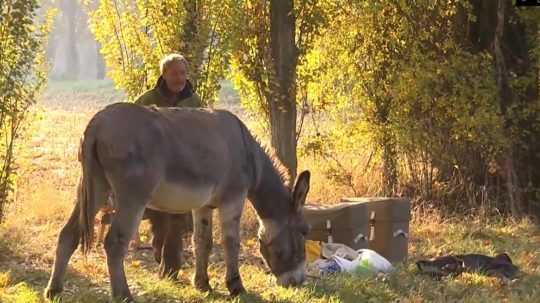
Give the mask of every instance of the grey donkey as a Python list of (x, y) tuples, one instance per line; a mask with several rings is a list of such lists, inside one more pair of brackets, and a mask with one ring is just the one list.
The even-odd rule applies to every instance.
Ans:
[[(294, 186), (290, 186), (276, 159), (270, 155), (253, 136), (239, 118), (228, 111), (199, 109), (147, 107), (128, 103), (116, 103), (106, 107), (94, 115), (87, 126), (81, 143), (79, 158), (82, 168), (82, 175), (78, 188), (78, 198), (71, 216), (60, 232), (51, 276), (44, 296), (54, 298), (62, 291), (64, 278), (69, 259), (79, 244), (85, 254), (92, 246), (94, 217), (111, 190), (115, 197), (115, 215), (104, 243), (113, 299), (131, 302), (133, 298), (128, 286), (123, 263), (129, 243), (137, 229), (146, 208), (174, 214), (193, 211), (194, 229), (193, 236), (195, 263), (194, 286), (201, 291), (211, 291), (207, 269), (212, 243), (212, 209), (218, 209), (224, 244), (226, 268), (226, 285), (232, 297), (245, 291), (238, 269), (238, 258), (240, 246), (240, 220), (246, 198), (253, 204), (260, 221), (259, 237), (261, 254), (280, 285), (293, 286), (301, 284), (305, 279), (305, 260), (304, 241), (309, 228), (301, 212), (309, 189), (310, 173), (306, 171), (300, 173)], [(172, 271), (179, 268), (179, 264), (168, 264)]]

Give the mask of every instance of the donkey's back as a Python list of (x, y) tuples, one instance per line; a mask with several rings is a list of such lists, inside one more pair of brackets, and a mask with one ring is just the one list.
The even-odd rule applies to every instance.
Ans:
[(186, 212), (199, 207), (210, 205), (215, 207), (222, 196), (233, 194), (227, 191), (233, 188), (246, 190), (250, 183), (246, 160), (248, 151), (253, 145), (246, 142), (242, 129), (245, 127), (239, 119), (228, 111), (198, 109), (145, 107), (124, 103), (118, 103), (107, 107), (95, 116), (85, 132), (85, 138), (95, 145), (97, 159), (113, 187), (130, 187), (139, 188), (152, 196), (148, 208), (174, 213)]

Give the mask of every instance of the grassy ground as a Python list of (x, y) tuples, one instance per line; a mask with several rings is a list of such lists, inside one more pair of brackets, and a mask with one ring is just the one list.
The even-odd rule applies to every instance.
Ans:
[[(531, 222), (492, 218), (488, 220), (475, 217), (443, 219), (437, 212), (414, 212), (411, 224), (410, 262), (399, 266), (396, 272), (386, 277), (356, 277), (344, 275), (310, 282), (302, 288), (288, 289), (277, 287), (261, 263), (254, 238), (254, 216), (250, 209), (244, 219), (245, 228), (241, 259), (241, 272), (248, 294), (231, 301), (236, 302), (479, 302), (538, 302), (540, 295), (540, 232)], [(35, 108), (18, 154), (19, 173), (15, 195), (16, 201), (9, 206), (6, 221), (0, 227), (0, 302), (42, 302), (41, 293), (46, 285), (53, 258), (57, 233), (71, 210), (76, 182), (80, 171), (76, 157), (79, 138), (88, 120), (98, 107), (122, 99), (122, 95), (114, 91), (108, 82), (73, 83), (69, 82), (51, 84), (39, 106)], [(191, 255), (187, 253), (188, 262), (180, 276), (180, 283), (157, 280), (157, 267), (148, 251), (131, 252), (126, 261), (128, 281), (138, 302), (229, 302), (223, 278), (224, 266), (219, 241), (217, 242), (210, 269), (211, 284), (216, 291), (211, 294), (201, 294), (188, 284), (192, 273)], [(475, 274), (464, 274), (458, 277), (436, 281), (418, 274), (413, 261), (420, 258), (452, 253), (479, 253), (492, 254), (506, 251), (524, 272), (519, 280), (507, 285), (501, 284), (498, 280)], [(62, 302), (103, 302), (109, 299), (109, 285), (103, 249), (95, 249), (85, 261), (78, 251), (72, 257)], [(331, 201), (351, 193), (333, 186), (319, 173), (315, 162), (309, 159), (300, 159), (300, 166), (311, 169), (314, 176), (309, 201)], [(148, 239), (147, 229), (143, 226), (143, 241)]]

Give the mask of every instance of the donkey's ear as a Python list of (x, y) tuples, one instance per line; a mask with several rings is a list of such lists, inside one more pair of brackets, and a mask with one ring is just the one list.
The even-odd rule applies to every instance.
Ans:
[(304, 171), (298, 176), (293, 192), (293, 204), (295, 210), (300, 211), (304, 205), (309, 190), (310, 176), (310, 171)]

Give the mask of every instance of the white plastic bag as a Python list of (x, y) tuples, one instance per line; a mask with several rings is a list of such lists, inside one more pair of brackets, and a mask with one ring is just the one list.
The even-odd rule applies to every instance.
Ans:
[(359, 255), (359, 253), (353, 249), (344, 244), (338, 243), (323, 243), (322, 248), (321, 254), (325, 259), (330, 259), (334, 256), (338, 256), (342, 258), (346, 259), (350, 261), (357, 259)]
[(391, 272), (393, 268), (390, 262), (380, 255), (373, 250), (365, 249), (361, 249), (357, 251), (358, 257), (352, 261), (350, 261), (337, 255), (331, 256), (337, 262), (340, 267), (342, 272), (356, 273), (371, 272), (377, 273), (380, 272), (387, 273)]
[(342, 269), (335, 259), (318, 259), (310, 264), (309, 262), (306, 268), (306, 272), (307, 276), (312, 277), (319, 277), (323, 276), (342, 272)]

